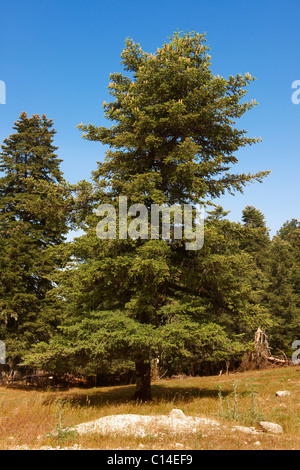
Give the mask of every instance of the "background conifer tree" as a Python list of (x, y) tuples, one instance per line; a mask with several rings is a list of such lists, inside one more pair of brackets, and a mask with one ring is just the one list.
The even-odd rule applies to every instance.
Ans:
[(293, 341), (299, 339), (300, 335), (300, 223), (297, 219), (293, 219), (284, 223), (272, 241), (269, 262), (269, 277), (270, 281), (268, 292), (269, 308), (274, 318), (275, 325), (270, 332), (270, 337), (274, 351), (279, 350), (284, 351), (289, 357), (292, 353), (291, 345)]
[(37, 341), (49, 339), (52, 328), (56, 325), (59, 312), (55, 308), (55, 300), (48, 299), (47, 295), (53, 288), (52, 274), (54, 269), (60, 265), (59, 256), (50, 250), (63, 242), (69, 229), (68, 221), (71, 212), (71, 202), (69, 188), (62, 175), (60, 168), (60, 160), (55, 153), (57, 149), (53, 144), (54, 134), (53, 121), (44, 116), (34, 115), (30, 117), (23, 111), (13, 127), (14, 133), (4, 140), (0, 160), (0, 231), (0, 338), (6, 342), (7, 360), (12, 367), (18, 364), (25, 352)]

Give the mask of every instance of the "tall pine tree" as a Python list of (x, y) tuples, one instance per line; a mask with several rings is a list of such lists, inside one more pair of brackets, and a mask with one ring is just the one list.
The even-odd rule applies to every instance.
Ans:
[[(83, 226), (87, 233), (69, 247), (73, 257), (68, 270), (63, 273), (61, 288), (66, 298), (66, 307), (69, 317), (61, 329), (66, 335), (49, 345), (41, 344), (31, 359), (42, 367), (66, 366), (75, 368), (80, 363), (87, 367), (97, 364), (101, 368), (111, 361), (129, 358), (135, 362), (137, 386), (134, 398), (141, 400), (151, 399), (150, 372), (151, 358), (158, 355), (169, 361), (179, 358), (227, 357), (236, 347), (235, 337), (227, 334), (225, 326), (219, 325), (217, 315), (210, 315), (213, 305), (205, 285), (205, 276), (214, 269), (214, 259), (203, 261), (201, 250), (192, 252), (185, 249), (185, 243), (171, 236), (169, 240), (123, 239), (116, 234), (116, 239), (97, 240), (95, 228), (99, 220), (94, 211), (100, 203), (112, 203), (118, 212), (119, 196), (126, 196), (129, 204), (143, 204), (150, 212), (151, 204), (197, 204), (218, 197), (226, 192), (242, 191), (246, 184), (256, 180), (261, 182), (267, 171), (254, 174), (234, 174), (230, 167), (238, 161), (236, 154), (239, 148), (256, 143), (258, 139), (246, 137), (246, 131), (235, 128), (235, 121), (254, 106), (254, 102), (243, 101), (247, 86), (253, 79), (249, 74), (232, 76), (227, 79), (213, 75), (204, 34), (176, 34), (154, 54), (142, 51), (141, 46), (128, 39), (121, 56), (124, 67), (128, 74), (115, 73), (110, 76), (109, 90), (114, 100), (104, 104), (105, 116), (114, 123), (111, 128), (79, 125), (85, 139), (102, 143), (109, 146), (106, 157), (93, 174), (93, 186), (86, 183), (80, 185), (81, 190), (79, 198), (81, 212), (85, 217)], [(249, 316), (256, 314), (250, 305), (245, 287), (245, 297), (239, 301), (226, 294), (217, 305), (226, 309), (227, 314), (241, 319), (246, 301)], [(243, 260), (239, 257), (234, 268), (234, 277), (244, 268)], [(224, 256), (216, 260), (217, 267)]]
[(54, 269), (60, 265), (59, 257), (49, 249), (64, 242), (64, 235), (68, 232), (71, 203), (69, 187), (63, 178), (60, 168), (60, 160), (55, 153), (57, 149), (53, 144), (54, 134), (53, 121), (44, 116), (34, 115), (30, 117), (23, 111), (13, 127), (14, 133), (4, 140), (0, 157), (0, 169), (2, 173), (0, 180), (0, 300), (0, 338), (6, 342), (7, 360), (11, 366), (16, 366), (31, 346), (38, 341), (49, 339), (52, 329), (57, 323), (58, 312), (55, 308), (55, 299), (48, 299), (47, 295), (54, 286), (51, 276)]

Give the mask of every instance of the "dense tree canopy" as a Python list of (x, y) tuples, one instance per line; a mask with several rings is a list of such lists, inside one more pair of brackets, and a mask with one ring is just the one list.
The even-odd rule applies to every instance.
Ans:
[[(137, 386), (134, 399), (151, 400), (151, 363), (159, 357), (160, 365), (170, 374), (178, 372), (201, 373), (203, 363), (240, 362), (244, 352), (251, 349), (255, 330), (260, 326), (268, 335), (271, 346), (289, 353), (292, 341), (300, 336), (299, 313), (300, 284), (299, 221), (287, 221), (271, 241), (262, 211), (250, 205), (241, 213), (241, 222), (233, 222), (227, 219), (229, 212), (213, 201), (225, 193), (243, 192), (246, 184), (263, 180), (268, 171), (251, 174), (233, 173), (238, 149), (259, 141), (236, 127), (236, 121), (256, 104), (245, 100), (246, 88), (253, 80), (249, 73), (225, 78), (213, 75), (204, 34), (176, 34), (154, 54), (145, 52), (131, 40), (127, 40), (121, 56), (124, 72), (111, 74), (108, 88), (113, 100), (103, 105), (106, 118), (112, 122), (111, 127), (100, 127), (90, 124), (79, 125), (85, 139), (108, 145), (105, 160), (94, 169), (91, 182), (81, 181), (77, 184), (75, 200), (70, 197), (70, 188), (62, 178), (53, 142), (52, 122), (45, 117), (21, 115), (15, 127), (16, 133), (4, 141), (1, 166), (4, 176), (0, 181), (1, 266), (2, 270), (0, 298), (1, 314), (1, 334), (6, 336), (12, 358), (30, 366), (59, 373), (71, 372), (95, 375), (110, 372), (115, 375), (134, 367)], [(199, 249), (187, 250), (188, 236), (176, 237), (176, 230), (185, 224), (170, 217), (170, 233), (166, 237), (161, 230), (153, 238), (148, 218), (144, 232), (140, 215), (144, 211), (149, 215), (154, 204), (161, 208), (176, 205), (183, 210), (188, 204), (196, 213), (201, 203), (208, 209), (204, 225), (204, 245)], [(118, 216), (114, 236), (100, 236), (99, 221), (105, 226), (110, 208)], [(85, 234), (67, 243), (63, 237), (70, 225), (70, 218)], [(120, 202), (126, 198), (127, 210), (122, 224)], [(136, 237), (128, 237), (127, 230), (134, 225)], [(194, 219), (194, 235), (199, 226)]]
[[(253, 79), (249, 74), (232, 76), (227, 79), (213, 76), (204, 34), (176, 34), (154, 54), (144, 53), (139, 45), (128, 39), (121, 57), (127, 76), (117, 73), (111, 74), (109, 88), (114, 101), (104, 104), (105, 116), (114, 123), (111, 128), (80, 124), (84, 139), (101, 142), (109, 146), (105, 159), (93, 173), (93, 186), (83, 182), (78, 186), (78, 206), (86, 233), (69, 247), (72, 260), (60, 283), (66, 299), (67, 319), (61, 328), (65, 335), (51, 345), (50, 350), (60, 357), (75, 364), (93, 361), (99, 367), (108, 360), (129, 359), (135, 362), (137, 383), (135, 399), (151, 399), (150, 376), (151, 359), (159, 356), (167, 363), (186, 358), (224, 358), (240, 353), (243, 348), (237, 338), (245, 335), (244, 344), (249, 338), (248, 332), (259, 324), (268, 324), (268, 313), (258, 303), (262, 295), (258, 286), (259, 271), (253, 272), (251, 255), (237, 252), (241, 228), (227, 223), (217, 225), (211, 222), (205, 233), (205, 249), (191, 253), (186, 248), (184, 240), (175, 240), (172, 234), (168, 240), (125, 239), (117, 234), (115, 239), (98, 240), (95, 231), (97, 220), (95, 210), (101, 202), (113, 204), (118, 212), (119, 196), (127, 196), (128, 204), (144, 204), (148, 210), (152, 204), (200, 204), (228, 192), (242, 191), (246, 183), (264, 178), (268, 172), (247, 175), (231, 173), (231, 166), (237, 162), (236, 151), (241, 147), (255, 143), (258, 139), (246, 137), (246, 131), (235, 128), (235, 121), (255, 104), (242, 101), (246, 92), (246, 87)], [(46, 345), (40, 345), (39, 349), (49, 368), (53, 356)]]
[(3, 142), (0, 164), (0, 169), (3, 175), (0, 179), (0, 273), (0, 336), (7, 343), (8, 361), (16, 363), (21, 359), (24, 352), (36, 341), (49, 339), (51, 329), (58, 321), (59, 312), (56, 311), (53, 301), (46, 301), (47, 295), (53, 288), (52, 272), (59, 264), (58, 254), (48, 249), (57, 246), (65, 240), (64, 236), (69, 230), (68, 220), (71, 209), (68, 186), (64, 180), (59, 167), (61, 161), (54, 152), (58, 149), (53, 145), (54, 130), (52, 121), (43, 116), (35, 115), (29, 117), (23, 112), (14, 126), (14, 133)]

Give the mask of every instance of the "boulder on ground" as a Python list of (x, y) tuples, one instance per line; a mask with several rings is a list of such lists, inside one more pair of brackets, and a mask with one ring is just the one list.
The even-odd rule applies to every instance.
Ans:
[(240, 426), (236, 425), (237, 426), (233, 426), (232, 429), (234, 431), (239, 431), (248, 434), (259, 434), (259, 431), (258, 431), (253, 427)]
[(291, 396), (289, 395), (291, 395), (289, 391), (277, 391), (275, 395), (279, 397)]
[(279, 425), (274, 423), (268, 422), (259, 422), (259, 424), (263, 430), (263, 431), (267, 432), (276, 433), (282, 433), (283, 431), (283, 430), (282, 426)]
[(171, 409), (173, 410), (169, 413), (169, 417), (179, 419), (185, 419), (186, 417), (182, 410), (178, 409)]

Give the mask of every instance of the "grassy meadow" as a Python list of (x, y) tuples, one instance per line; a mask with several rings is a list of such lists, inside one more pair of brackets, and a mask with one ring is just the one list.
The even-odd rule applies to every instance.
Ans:
[[(96, 449), (131, 449), (224, 450), (231, 449), (300, 450), (300, 366), (293, 366), (210, 377), (186, 377), (175, 379), (163, 379), (153, 383), (153, 402), (144, 404), (131, 401), (134, 385), (113, 387), (81, 388), (73, 388), (65, 391), (55, 390), (20, 389), (8, 387), (0, 387), (0, 450), (19, 449), (44, 449), (48, 447), (61, 448)], [(193, 433), (189, 430), (179, 434), (158, 433), (151, 429), (146, 437), (139, 437), (120, 435), (103, 435), (95, 433), (79, 435), (73, 432), (60, 432), (76, 424), (90, 421), (109, 415), (131, 414), (150, 415), (165, 415), (175, 408), (179, 408), (188, 416), (198, 416), (216, 420), (221, 424), (220, 428), (204, 428), (202, 432)], [(283, 434), (273, 434), (264, 432), (258, 435), (231, 430), (236, 425), (255, 427), (259, 431), (259, 421), (268, 421), (282, 425)], [(281, 398), (274, 396), (277, 390), (288, 390), (291, 395)], [(58, 430), (55, 436), (48, 433)]]

